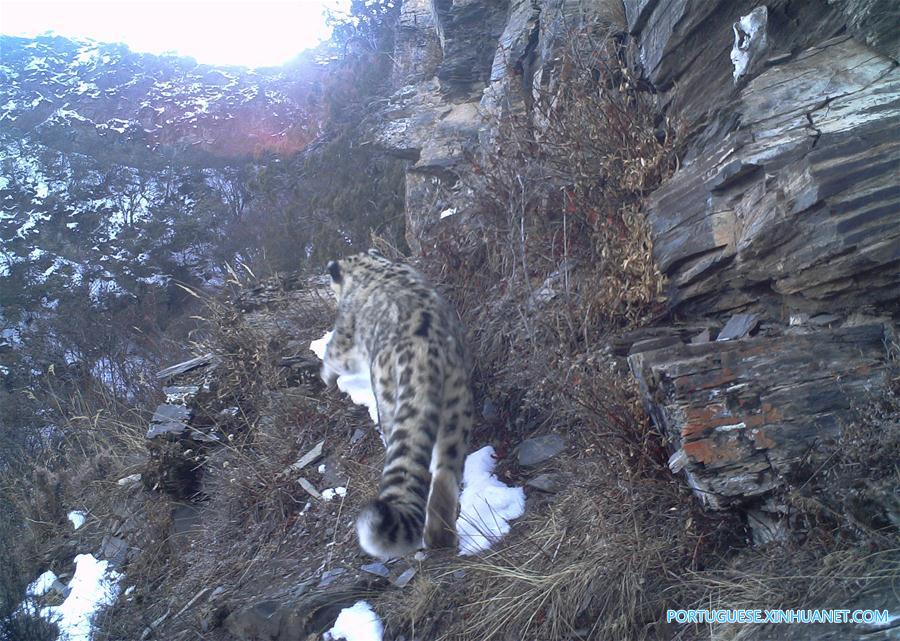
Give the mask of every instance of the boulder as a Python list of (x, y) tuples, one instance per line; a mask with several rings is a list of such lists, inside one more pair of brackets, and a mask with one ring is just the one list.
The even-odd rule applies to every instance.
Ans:
[(548, 461), (565, 450), (566, 446), (565, 440), (561, 435), (555, 434), (548, 434), (527, 439), (521, 443), (515, 448), (515, 452), (519, 465), (526, 467), (532, 467), (540, 465)]
[(655, 258), (670, 280), (669, 307), (697, 316), (736, 308), (833, 312), (836, 307), (851, 309), (894, 302), (900, 297), (900, 220), (897, 215), (896, 169), (900, 160), (900, 74), (895, 63), (850, 38), (840, 36), (802, 53), (794, 59), (765, 71), (749, 83), (734, 106), (741, 114), (739, 127), (685, 165), (648, 200), (648, 216), (652, 226)]
[(649, 412), (671, 446), (670, 469), (685, 476), (688, 484), (705, 505), (717, 510), (758, 500), (782, 486), (800, 461), (827, 457), (842, 429), (858, 418), (857, 409), (887, 391), (892, 373), (886, 355), (886, 326), (877, 323), (833, 329), (821, 329), (798, 335), (764, 336), (698, 344), (688, 344), (632, 354), (628, 361), (639, 384)]

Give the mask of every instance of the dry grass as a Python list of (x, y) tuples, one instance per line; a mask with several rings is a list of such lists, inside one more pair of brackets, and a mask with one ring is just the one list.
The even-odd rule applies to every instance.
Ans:
[(643, 90), (637, 72), (626, 63), (623, 47), (614, 39), (585, 28), (571, 33), (551, 81), (536, 89), (536, 96), (527, 111), (504, 113), (494, 118), (492, 142), (480, 157), (473, 158), (471, 171), (463, 178), (475, 204), (465, 224), (447, 227), (430, 257), (454, 292), (462, 309), (473, 310), (489, 291), (491, 306), (503, 305), (508, 327), (490, 326), (485, 333), (497, 335), (517, 324), (532, 331), (528, 318), (551, 297), (553, 311), (543, 313), (540, 322), (548, 324), (563, 342), (590, 344), (611, 328), (641, 323), (658, 313), (664, 279), (654, 264), (648, 226), (641, 212), (642, 199), (674, 171), (676, 165), (678, 130), (661, 111), (653, 95)]
[[(44, 446), (0, 473), (0, 502), (3, 506), (3, 526), (0, 530), (3, 548), (3, 564), (17, 573), (15, 589), (11, 590), (10, 577), (4, 577), (4, 600), (15, 599), (14, 608), (22, 597), (24, 586), (44, 570), (52, 570), (64, 580), (71, 576), (73, 555), (77, 552), (96, 551), (112, 523), (123, 521), (121, 515), (137, 511), (144, 500), (131, 497), (116, 481), (139, 471), (147, 457), (145, 433), (147, 413), (128, 405), (117, 395), (100, 383), (75, 387), (55, 376), (52, 369), (44, 379), (42, 388), (33, 390), (45, 405), (44, 418), (53, 427), (42, 434)], [(86, 513), (86, 521), (76, 534), (67, 518), (71, 509)], [(15, 630), (11, 639), (40, 638), (42, 626)], [(0, 632), (9, 622), (0, 622)], [(142, 521), (149, 531), (151, 523)]]
[[(563, 427), (570, 444), (568, 453), (555, 459), (544, 471), (555, 475), (558, 491), (550, 496), (531, 491), (525, 516), (514, 522), (512, 533), (491, 551), (476, 557), (431, 559), (411, 591), (384, 594), (375, 608), (385, 615), (391, 632), (436, 640), (579, 639), (667, 639), (673, 632), (664, 625), (665, 610), (689, 602), (694, 592), (679, 578), (727, 554), (732, 545), (740, 545), (746, 533), (736, 516), (704, 514), (683, 483), (669, 473), (660, 437), (653, 430), (628, 379), (611, 367), (612, 359), (598, 354), (569, 356), (552, 361), (543, 351), (520, 376), (532, 378), (533, 387), (522, 397), (531, 409), (528, 419)], [(502, 464), (500, 473), (509, 484), (521, 484), (525, 480), (512, 463)], [(504, 436), (495, 432), (489, 437), (495, 444)]]
[[(340, 567), (358, 555), (352, 520), (378, 479), (383, 451), (365, 411), (354, 407), (338, 392), (325, 390), (318, 379), (318, 362), (308, 349), (309, 341), (321, 337), (334, 313), (332, 303), (304, 284), (273, 278), (257, 285), (235, 282), (237, 301), (207, 300), (206, 335), (196, 337), (195, 352), (214, 352), (219, 360), (195, 421), (220, 437), (220, 443), (210, 447), (198, 445), (179, 452), (192, 460), (201, 482), (190, 503), (200, 516), (192, 530), (176, 536), (167, 533), (157, 550), (147, 549), (136, 571), (147, 579), (139, 582), (132, 602), (117, 604), (103, 627), (108, 639), (128, 638), (172, 608), (172, 603), (186, 603), (205, 588), (222, 587), (225, 591), (218, 606), (171, 613), (157, 626), (157, 634), (170, 635), (207, 628), (214, 639), (225, 633), (216, 629), (230, 612), (330, 569)], [(327, 471), (320, 474), (316, 463), (298, 472), (288, 468), (320, 441), (324, 441)], [(328, 502), (310, 496), (297, 481), (301, 475), (318, 489), (345, 485), (348, 496)], [(348, 439), (357, 428), (369, 430), (366, 438), (351, 446)]]
[(477, 557), (438, 561), (410, 592), (386, 594), (375, 609), (385, 614), (394, 632), (402, 631), (438, 641), (446, 639), (667, 639), (669, 631), (661, 626), (666, 608), (685, 602), (685, 591), (676, 578), (700, 565), (712, 552), (721, 553), (732, 536), (733, 521), (706, 517), (693, 508), (678, 484), (666, 479), (636, 478), (626, 466), (612, 466), (605, 458), (589, 455), (562, 461), (557, 471), (563, 491), (542, 503), (533, 495), (527, 515), (515, 522), (513, 534), (493, 551)]
[[(437, 640), (690, 639), (758, 639), (759, 625), (684, 626), (665, 624), (666, 609), (687, 608), (736, 609), (800, 609), (850, 606), (895, 591), (900, 583), (900, 549), (895, 527), (885, 526), (874, 532), (845, 517), (853, 511), (836, 507), (830, 519), (823, 519), (820, 508), (808, 512), (795, 505), (794, 536), (785, 543), (751, 547), (749, 531), (738, 513), (705, 513), (680, 479), (669, 475), (660, 441), (633, 402), (634, 394), (591, 361), (577, 361), (555, 402), (568, 406), (575, 452), (552, 462), (548, 471), (557, 476), (558, 493), (549, 496), (532, 492), (525, 516), (515, 522), (512, 533), (491, 551), (470, 559), (436, 556), (421, 567), (418, 579), (407, 591), (386, 593), (375, 603), (392, 633)], [(860, 424), (844, 436), (842, 454), (833, 457), (829, 470), (821, 469), (820, 498), (853, 495), (858, 481), (897, 488), (896, 432), (890, 437), (882, 427), (899, 414), (870, 408)], [(586, 370), (595, 372), (593, 379), (582, 378)]]

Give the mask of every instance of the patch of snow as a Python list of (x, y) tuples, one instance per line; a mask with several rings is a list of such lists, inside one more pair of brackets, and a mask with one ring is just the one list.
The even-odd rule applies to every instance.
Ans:
[(136, 473), (122, 478), (117, 481), (117, 485), (122, 486), (131, 485), (137, 483), (141, 481), (142, 477), (140, 473)]
[(320, 360), (324, 360), (325, 349), (333, 334), (333, 331), (327, 331), (323, 337), (310, 343), (310, 348)]
[(367, 407), (371, 418), (374, 423), (378, 424), (378, 414), (376, 400), (371, 385), (371, 378), (369, 372), (360, 372), (362, 373), (338, 375), (337, 386), (339, 390), (349, 395), (353, 403)]
[(768, 16), (767, 7), (763, 5), (756, 8), (733, 24), (734, 41), (730, 56), (734, 68), (733, 77), (735, 82), (745, 73), (756, 55), (767, 47), (767, 24)]
[(84, 523), (86, 519), (86, 513), (79, 511), (70, 511), (67, 515), (72, 524), (74, 529), (79, 529)]
[(74, 120), (81, 122), (85, 122), (93, 124), (91, 120), (83, 116), (74, 110), (63, 108), (56, 109), (54, 116), (59, 119)]
[(57, 580), (57, 576), (52, 571), (48, 570), (43, 573), (29, 585), (26, 590), (26, 594), (31, 597), (36, 597), (44, 595), (48, 591), (50, 590), (53, 584)]
[(460, 500), (460, 515), (457, 521), (460, 555), (470, 555), (487, 549), (510, 531), (509, 521), (523, 515), (525, 508), (525, 497), (522, 487), (510, 487), (501, 482), (493, 473), (495, 465), (493, 446), (486, 446), (468, 455), (465, 463), (463, 489)]
[(33, 57), (29, 62), (24, 68), (24, 70), (38, 70), (47, 69), (46, 58), (42, 57)]
[(130, 125), (130, 121), (121, 119), (114, 118), (109, 120), (105, 124), (98, 125), (98, 128), (107, 128), (111, 130), (115, 131), (119, 133), (125, 133)]
[(100, 56), (99, 47), (90, 45), (80, 49), (79, 53), (74, 59), (75, 62), (81, 64), (87, 64), (96, 61)]
[(324, 473), (326, 469), (326, 464), (322, 463), (324, 464), (320, 464), (317, 469), (320, 474)]
[[(364, 371), (340, 374), (337, 379), (337, 386), (339, 390), (349, 395), (353, 403), (367, 407), (371, 418), (374, 423), (378, 424), (378, 416), (376, 400), (371, 385), (371, 377), (367, 367)], [(321, 338), (310, 343), (310, 348), (320, 360), (324, 360), (325, 351), (328, 343), (331, 339), (333, 332), (329, 331)]]
[(457, 212), (457, 208), (449, 208), (447, 209), (446, 209), (440, 213), (440, 219), (444, 219), (451, 216), (456, 214)]
[(338, 487), (336, 488), (329, 488), (322, 491), (321, 494), (322, 498), (326, 501), (332, 501), (336, 496), (343, 497), (347, 494), (347, 487)]
[(70, 641), (90, 641), (92, 630), (91, 620), (98, 609), (112, 604), (117, 597), (122, 574), (108, 569), (109, 562), (105, 560), (99, 561), (90, 554), (80, 554), (74, 558), (76, 566), (75, 573), (69, 585), (70, 593), (61, 605), (42, 608), (40, 613), (42, 617), (56, 623), (59, 628), (61, 638)]
[(74, 90), (75, 93), (80, 95), (90, 91), (96, 91), (100, 88), (96, 84), (87, 82), (81, 81), (78, 86)]
[(366, 601), (359, 601), (349, 608), (344, 608), (339, 614), (334, 625), (324, 636), (325, 641), (336, 641), (342, 639), (346, 641), (383, 641), (383, 626), (381, 620)]

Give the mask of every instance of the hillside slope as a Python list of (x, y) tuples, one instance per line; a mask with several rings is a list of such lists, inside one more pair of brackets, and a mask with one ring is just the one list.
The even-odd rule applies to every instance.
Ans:
[[(491, 550), (472, 557), (433, 551), (384, 565), (374, 563), (357, 548), (352, 518), (376, 487), (384, 450), (367, 413), (320, 383), (310, 344), (329, 328), (335, 310), (316, 268), (258, 279), (252, 269), (224, 273), (228, 293), (189, 288), (203, 318), (192, 338), (195, 358), (158, 373), (151, 413), (120, 419), (101, 413), (70, 417), (72, 425), (110, 438), (101, 470), (42, 478), (40, 505), (84, 509), (91, 515), (83, 529), (49, 528), (41, 564), (65, 574), (73, 551), (93, 551), (118, 563), (128, 590), (105, 612), (97, 636), (103, 639), (305, 640), (322, 638), (341, 610), (362, 599), (371, 604), (392, 640), (752, 639), (895, 639), (898, 635), (900, 430), (900, 207), (896, 169), (900, 160), (900, 47), (897, 8), (879, 0), (690, 3), (645, 1), (574, 3), (563, 0), (405, 0), (393, 26), (389, 84), (368, 102), (351, 146), (389, 162), (404, 185), (406, 246), (372, 225), (371, 243), (427, 272), (459, 310), (475, 357), (476, 446), (494, 446), (497, 479), (526, 491), (526, 512)], [(171, 124), (209, 156), (224, 105), (246, 97), (239, 72), (221, 85), (216, 71), (190, 69), (185, 107), (176, 111)], [(888, 624), (679, 623), (666, 615), (680, 608), (813, 609), (828, 608), (888, 610)], [(158, 120), (139, 121), (140, 108), (167, 118), (159, 76), (140, 92), (144, 106), (96, 115), (86, 100), (41, 115), (70, 119), (61, 130), (146, 136), (159, 144)], [(266, 122), (284, 124), (287, 139), (310, 131), (280, 98), (267, 107)], [(126, 112), (139, 125), (118, 133), (109, 123)], [(23, 85), (14, 103), (33, 104), (35, 87)], [(27, 63), (16, 73), (46, 73), (52, 63)], [(263, 80), (288, 95), (284, 78), (274, 71)], [(223, 136), (225, 149), (243, 148), (246, 136)], [(204, 95), (211, 105), (204, 116), (195, 112)]]

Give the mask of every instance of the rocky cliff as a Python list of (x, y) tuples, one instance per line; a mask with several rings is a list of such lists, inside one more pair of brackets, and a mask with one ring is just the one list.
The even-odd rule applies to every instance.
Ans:
[(461, 180), (472, 154), (497, 152), (485, 132), (501, 113), (522, 110), (562, 73), (557, 63), (570, 31), (584, 24), (609, 24), (631, 43), (630, 55), (642, 71), (645, 90), (659, 95), (664, 112), (686, 129), (679, 169), (644, 200), (656, 262), (667, 280), (664, 318), (625, 339), (630, 365), (655, 424), (669, 439), (671, 469), (681, 473), (703, 503), (714, 510), (737, 505), (779, 510), (769, 499), (803, 461), (826, 459), (855, 409), (886, 393), (898, 347), (896, 312), (900, 295), (900, 202), (897, 185), (900, 160), (899, 10), (889, 2), (665, 2), (643, 1), (574, 3), (557, 0), (493, 2), (417, 0), (404, 3), (396, 53), (396, 92), (384, 110), (376, 139), (385, 149), (411, 160), (406, 174), (409, 245), (425, 252), (441, 225), (465, 224), (445, 214), (460, 211), (477, 220), (479, 204), (471, 202)]

